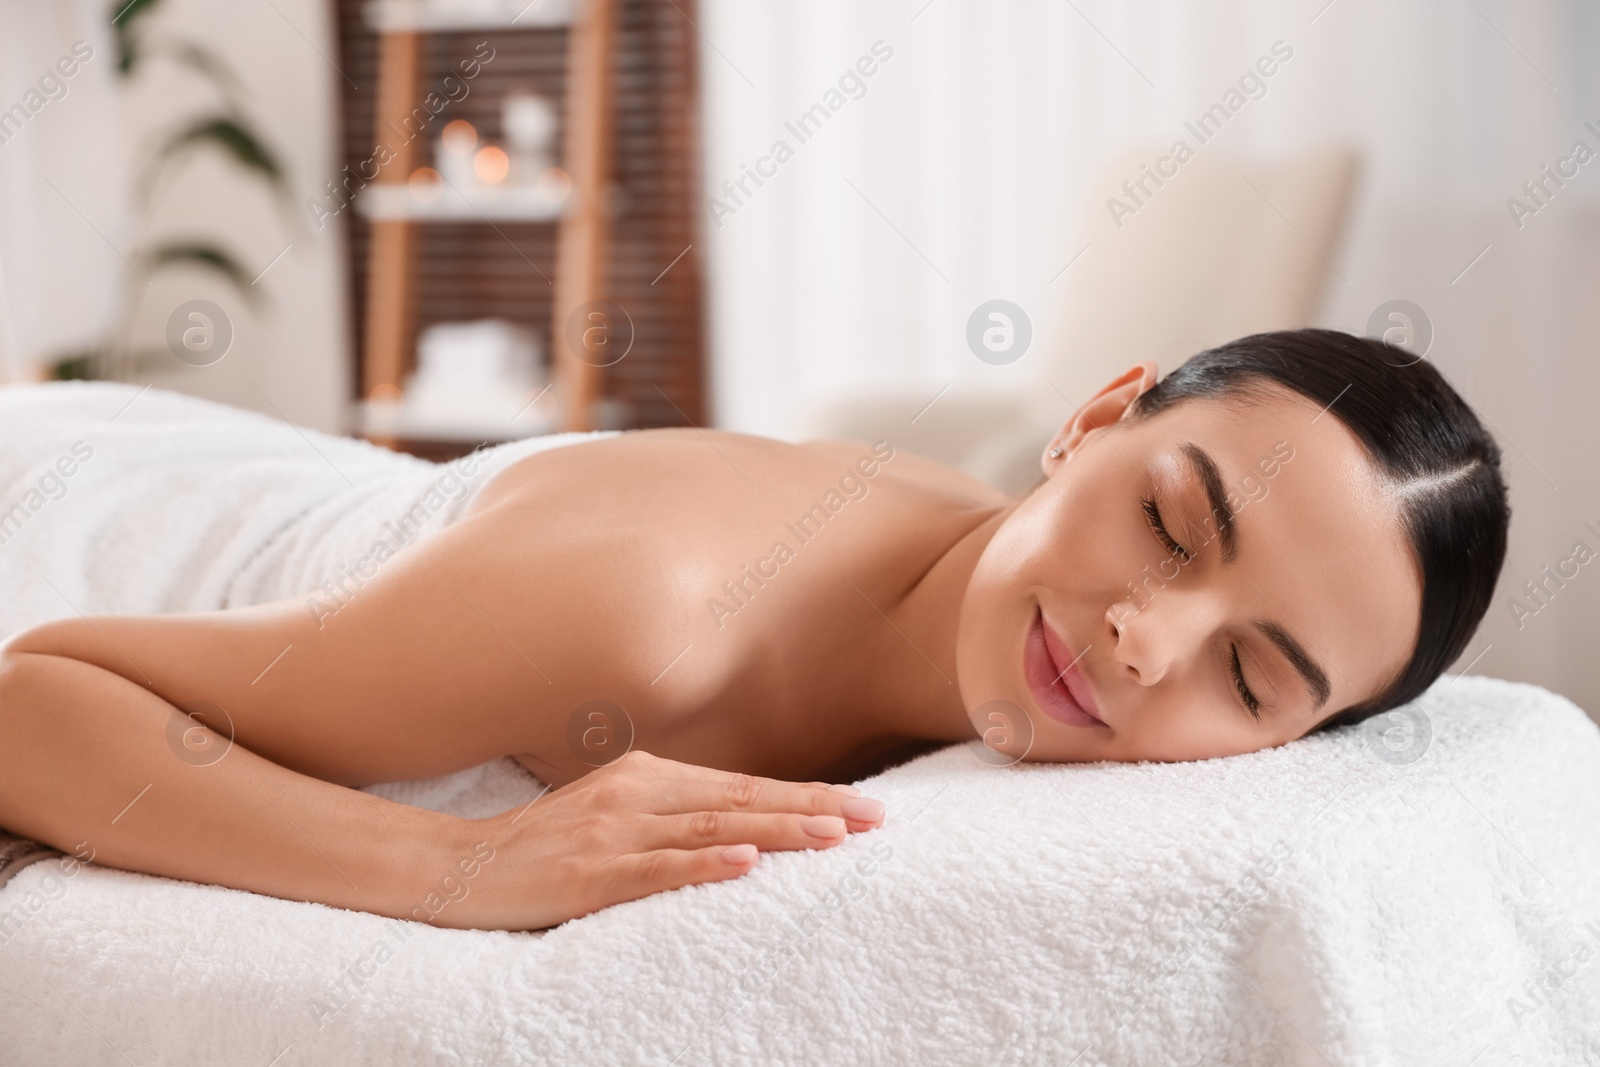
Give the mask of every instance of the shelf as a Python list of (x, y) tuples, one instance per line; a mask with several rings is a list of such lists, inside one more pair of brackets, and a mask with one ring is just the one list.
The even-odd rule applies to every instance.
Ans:
[(353, 408), (354, 432), (361, 437), (438, 442), (503, 442), (556, 432), (561, 428), (559, 416), (541, 414), (531, 408), (513, 421), (498, 419), (421, 420), (406, 414), (399, 402), (366, 401), (356, 403)]
[[(618, 35), (615, 0), (366, 0), (361, 12), (378, 37), (378, 84), (372, 120), (375, 143), (383, 143), (410, 120), (431, 46), (425, 42), (431, 31), (511, 31), (566, 27), (569, 33), (520, 40), (547, 49), (559, 40), (566, 53), (562, 164), (539, 173), (543, 184), (525, 182), (511, 160), (517, 184), (440, 183), (441, 189), (417, 181), (427, 145), (407, 138), (384, 164), (386, 182), (364, 188), (356, 198), (355, 211), (372, 223), (367, 244), (366, 300), (360, 378), (364, 395), (399, 396), (406, 377), (409, 316), (413, 307), (414, 267), (423, 243), (417, 222), (556, 223), (551, 322), (559, 325), (571, 311), (605, 296), (605, 265), (611, 230), (603, 208), (614, 148), (612, 54)], [(510, 440), (557, 429), (588, 430), (601, 392), (601, 369), (579, 359), (553, 334), (549, 371), (562, 414), (557, 422), (544, 410), (513, 421), (505, 412), (486, 422), (478, 405), (468, 405), (455, 422), (419, 422), (417, 415), (435, 411), (438, 418), (456, 418), (454, 410), (396, 402), (360, 405), (350, 413), (359, 433), (378, 440), (456, 443), (477, 440)]]
[(514, 185), (492, 186), (465, 192), (453, 186), (443, 186), (437, 199), (427, 202), (415, 198), (408, 183), (370, 185), (357, 196), (357, 211), (370, 220), (439, 221), (554, 221), (561, 218), (565, 210), (566, 202), (553, 202), (534, 185)]
[(572, 25), (575, 0), (424, 0), (368, 0), (364, 7), (365, 22), (377, 33), (438, 32), (484, 29), (546, 29)]

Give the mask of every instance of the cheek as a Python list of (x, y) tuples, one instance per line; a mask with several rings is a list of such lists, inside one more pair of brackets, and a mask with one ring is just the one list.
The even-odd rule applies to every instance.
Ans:
[[(1111, 605), (1130, 598), (1129, 585), (1139, 585), (1147, 565), (1154, 567), (1164, 557), (1144, 520), (1125, 462), (1110, 449), (1102, 449), (1123, 468), (1120, 472), (1087, 455), (1022, 501), (1000, 526), (985, 549), (970, 580), (964, 600), (959, 640), (977, 645), (1019, 639), (1032, 619), (1035, 600), (1041, 601), (1076, 634), (1096, 633)], [(1015, 635), (990, 640), (981, 632), (985, 627)]]
[(1117, 759), (1171, 762), (1201, 760), (1251, 752), (1280, 743), (1272, 734), (1269, 722), (1257, 727), (1242, 708), (1226, 703), (1223, 697), (1213, 692), (1210, 680), (1196, 686), (1204, 692), (1185, 695), (1170, 689), (1131, 710), (1131, 722), (1115, 740), (1112, 751)]
[(1063, 593), (1073, 589), (1083, 590), (1116, 588), (1146, 561), (1150, 535), (1140, 519), (1136, 498), (1107, 470), (1080, 458), (1081, 467), (1071, 468), (1025, 501), (998, 531), (990, 546), (1005, 558), (1009, 570), (1027, 583)]
[(1112, 502), (1113, 493), (1086, 467), (1071, 480), (1045, 484), (1020, 503), (994, 533), (974, 569), (963, 598), (957, 635), (957, 665), (962, 696), (970, 708), (990, 699), (1019, 699), (1022, 644), (1037, 601), (1042, 601), (1077, 633), (1094, 630), (1125, 583), (1135, 577), (1146, 559), (1137, 552), (1139, 528), (1128, 515), (1137, 515), (1136, 501), (1118, 510)]
[(962, 597), (957, 632), (956, 663), (961, 697), (969, 710), (994, 699), (1019, 700), (1023, 695), (1017, 691), (1023, 635), (1032, 619), (1032, 591), (1062, 558), (1060, 547), (1052, 537), (1047, 508), (1037, 492), (1025, 500), (1000, 524), (979, 558)]

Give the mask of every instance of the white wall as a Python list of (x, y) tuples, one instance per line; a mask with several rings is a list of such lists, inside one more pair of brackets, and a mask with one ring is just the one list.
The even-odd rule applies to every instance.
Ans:
[[(120, 168), (122, 139), (103, 135), (114, 129), (116, 107), (114, 57), (98, 21), (98, 4), (48, 5), (19, 0), (0, 0), (0, 107), (6, 114), (0, 149), (0, 380), (25, 379), (40, 355), (94, 346), (113, 322), (125, 267), (114, 249), (127, 244), (119, 187), (106, 176)], [(72, 47), (81, 40), (89, 58), (80, 62)], [(72, 74), (64, 79), (55, 64), (64, 59)], [(28, 117), (20, 119), (8, 113), (19, 105)], [(59, 83), (39, 84), (47, 77), (59, 78)]]
[[(1345, 280), (1332, 275), (1320, 323), (1360, 333), (1378, 304), (1400, 296), (1423, 306), (1438, 332), (1431, 357), (1500, 434), (1516, 513), (1501, 595), (1461, 665), (1483, 651), (1472, 672), (1541, 682), (1600, 714), (1600, 675), (1594, 637), (1600, 618), (1600, 562), (1587, 567), (1519, 629), (1508, 598), (1581, 539), (1600, 551), (1600, 492), (1593, 410), (1600, 387), (1590, 307), (1600, 282), (1600, 158), (1589, 164), (1518, 230), (1505, 201), (1580, 138), (1600, 149), (1600, 68), (1600, 10), (1579, 0), (1254, 3), (1181, 0), (977, 3), (972, 0), (772, 3), (702, 0), (705, 169), (709, 194), (786, 137), (796, 153), (731, 215), (706, 207), (714, 408), (719, 426), (791, 437), (803, 432), (811, 411), (849, 393), (888, 388), (930, 396), (949, 381), (954, 395), (1016, 388), (1055, 345), (1053, 316), (1072, 274), (1052, 282), (1075, 251), (1087, 187), (1106, 162), (1134, 144), (1169, 142), (1279, 38), (1296, 53), (1216, 141), (1226, 152), (1276, 154), (1337, 137), (1357, 142), (1367, 164), (1344, 247), (1326, 250)], [(1035, 346), (1018, 365), (996, 368), (973, 359), (962, 334), (977, 303), (999, 295), (1023, 305), (1035, 322)], [(801, 145), (782, 125), (818, 100), (843, 70), (881, 38), (895, 54), (813, 139)]]
[[(150, 39), (181, 37), (202, 43), (225, 58), (245, 86), (242, 105), (287, 172), (292, 192), (281, 206), (263, 184), (207, 149), (179, 163), (145, 211), (134, 202), (132, 161), (176, 125), (209, 109), (218, 97), (195, 73), (153, 60), (125, 81), (112, 77), (115, 57), (104, 4), (4, 0), (0, 50), (0, 106), (6, 106), (76, 38), (89, 39), (97, 54), (73, 82), (67, 98), (44, 107), (15, 141), (0, 146), (0, 271), (0, 346), (9, 378), (26, 379), (64, 348), (92, 341), (131, 313), (134, 343), (154, 356), (127, 377), (271, 413), (320, 429), (341, 430), (350, 371), (342, 227), (314, 230), (304, 202), (339, 171), (335, 129), (338, 74), (330, 8), (316, 0), (241, 4), (167, 0), (142, 25)], [(184, 266), (150, 274), (148, 285), (125, 261), (156, 240), (193, 235), (220, 239), (253, 278), (287, 247), (288, 251), (252, 287), (262, 299), (254, 306), (220, 279)], [(164, 337), (167, 318), (179, 304), (200, 297), (222, 305), (234, 325), (235, 339), (227, 356), (210, 367), (192, 368), (169, 355)], [(60, 197), (40, 181), (47, 176), (62, 191)]]
[[(144, 303), (135, 329), (149, 342), (160, 347), (168, 311), (194, 296), (213, 298), (233, 315), (237, 331), (234, 351), (214, 366), (192, 370), (173, 359), (164, 363), (165, 373), (141, 379), (215, 399), (276, 414), (319, 429), (343, 430), (351, 368), (342, 220), (319, 231), (312, 226), (305, 200), (321, 194), (323, 182), (338, 177), (342, 164), (337, 143), (337, 101), (342, 82), (330, 5), (314, 0), (275, 0), (271, 3), (208, 3), (203, 0), (169, 0), (158, 17), (163, 25), (208, 42), (228, 59), (251, 92), (246, 103), (257, 127), (279, 153), (293, 191), (282, 211), (260, 183), (244, 179), (238, 169), (212, 156), (190, 165), (157, 206), (156, 228), (179, 235), (196, 230), (226, 234), (248, 270), (261, 271), (286, 247), (288, 251), (253, 287), (266, 289), (263, 305), (257, 310), (203, 276), (158, 278)], [(148, 87), (135, 111), (152, 117), (174, 113), (193, 94), (193, 77), (174, 75)], [(131, 127), (141, 137), (143, 122)]]

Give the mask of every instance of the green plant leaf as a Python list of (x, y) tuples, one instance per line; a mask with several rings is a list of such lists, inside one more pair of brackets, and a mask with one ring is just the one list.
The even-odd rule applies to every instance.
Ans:
[(113, 0), (107, 10), (110, 24), (115, 34), (118, 51), (118, 72), (125, 77), (131, 74), (140, 56), (135, 22), (141, 17), (149, 14), (161, 0)]
[(191, 240), (160, 245), (142, 257), (152, 270), (176, 264), (189, 264), (213, 271), (225, 277), (249, 300), (256, 301), (260, 291), (252, 286), (250, 277), (231, 254), (216, 246), (200, 240)]
[(190, 147), (209, 143), (218, 146), (243, 167), (256, 171), (276, 186), (281, 186), (284, 181), (283, 173), (275, 157), (249, 128), (236, 119), (225, 115), (216, 115), (203, 118), (175, 134), (157, 154), (158, 158), (168, 158)]
[(215, 52), (205, 46), (185, 40), (155, 42), (147, 47), (146, 54), (152, 57), (164, 56), (176, 63), (190, 68), (208, 79), (224, 99), (231, 102), (246, 95), (246, 90), (227, 62)]
[(104, 353), (96, 348), (69, 353), (58, 357), (47, 367), (50, 379), (59, 381), (70, 380), (88, 380), (98, 377), (98, 365), (103, 361)]
[(216, 146), (239, 165), (262, 176), (281, 197), (288, 194), (287, 182), (275, 156), (241, 120), (224, 114), (213, 114), (199, 119), (172, 135), (153, 155), (139, 183), (141, 198), (148, 199), (156, 178), (164, 163), (185, 151), (210, 144)]

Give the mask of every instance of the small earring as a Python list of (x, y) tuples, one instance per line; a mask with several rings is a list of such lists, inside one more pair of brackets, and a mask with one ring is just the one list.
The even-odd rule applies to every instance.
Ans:
[(1051, 458), (1058, 458), (1062, 455), (1063, 450), (1060, 446), (1051, 448), (1047, 454)]

